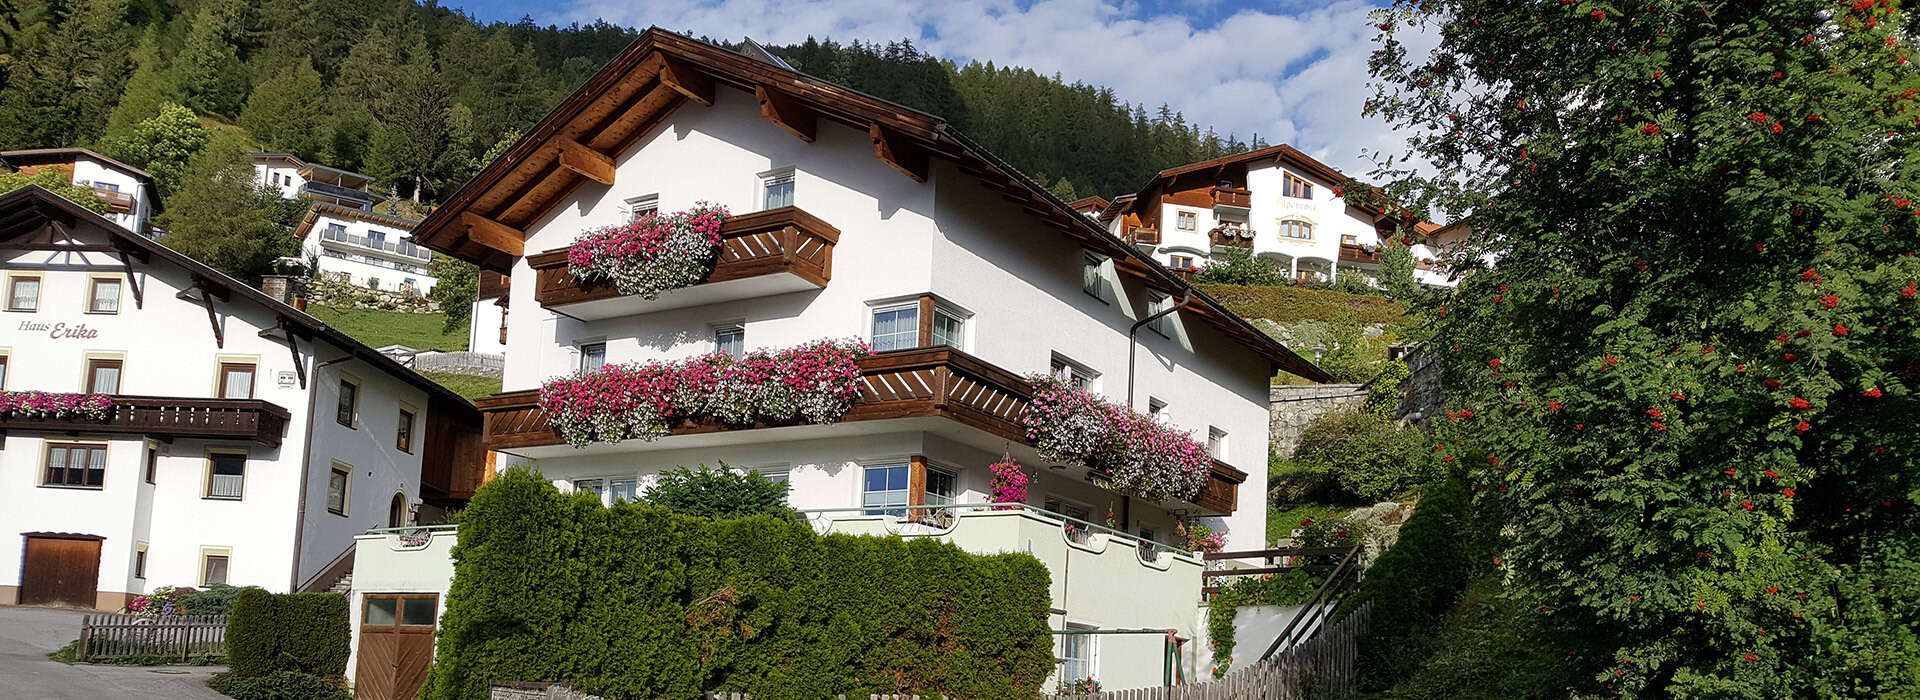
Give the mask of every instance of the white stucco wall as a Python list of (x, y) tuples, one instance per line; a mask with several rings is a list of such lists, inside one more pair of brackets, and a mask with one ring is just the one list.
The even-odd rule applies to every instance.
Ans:
[(429, 538), (424, 546), (415, 548), (402, 543), (399, 533), (387, 532), (359, 534), (353, 541), (355, 552), (355, 576), (350, 596), (350, 660), (345, 671), (348, 682), (353, 682), (357, 671), (360, 634), (367, 593), (432, 593), (440, 596), (436, 617), (444, 614), (447, 595), (451, 588), (454, 572), (451, 550), (457, 539), (449, 526), (410, 531), (413, 536), (424, 534)]
[(473, 303), (471, 312), (467, 350), (473, 352), (502, 354), (506, 352), (507, 344), (500, 342), (500, 329), (505, 317), (509, 315), (509, 310), (498, 303), (499, 299), (479, 299)]

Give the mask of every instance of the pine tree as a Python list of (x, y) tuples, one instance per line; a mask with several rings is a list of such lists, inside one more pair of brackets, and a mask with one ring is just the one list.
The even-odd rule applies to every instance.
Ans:
[(377, 117), (380, 123), (374, 131), (368, 163), (373, 174), (394, 183), (405, 183), (414, 201), (420, 201), (440, 163), (449, 140), (448, 110), (450, 105), (445, 86), (422, 45), (412, 52), (413, 57), (402, 70), (391, 91), (383, 101), (385, 108)]
[(327, 94), (320, 75), (305, 59), (298, 59), (295, 63), (272, 70), (272, 76), (254, 89), (238, 119), (238, 124), (270, 148), (294, 153), (304, 158), (317, 159), (325, 155), (331, 142), (331, 117), (327, 112)]
[(137, 124), (124, 136), (104, 141), (100, 146), (106, 154), (147, 170), (153, 177), (163, 197), (169, 196), (180, 187), (191, 159), (204, 149), (211, 136), (192, 111), (180, 105), (168, 103), (162, 105), (158, 114)]
[(58, 2), (60, 12), (49, 12), (19, 50), (4, 91), (0, 91), (0, 149), (77, 145), (97, 139), (125, 79), (126, 56), (121, 22), (124, 6), (114, 0), (85, 0), (69, 6)]
[(1474, 230), (1456, 264), (1469, 270), (1456, 295), (1434, 310), (1449, 401), (1430, 455), (1467, 471), (1489, 511), (1504, 514), (1505, 552), (1484, 564), (1540, 622), (1580, 632), (1559, 657), (1582, 679), (1556, 695), (1715, 698), (1914, 697), (1920, 686), (1920, 433), (1912, 429), (1920, 388), (1920, 217), (1920, 130), (1911, 18), (1894, 3), (1781, 0), (1754, 2), (1515, 3), (1504, 0), (1399, 0), (1381, 17), (1382, 45), (1371, 64), (1380, 88), (1368, 111), (1392, 121), (1436, 172), (1390, 186), (1396, 200), (1468, 215)]
[(182, 49), (172, 62), (173, 80), (178, 86), (185, 105), (198, 111), (230, 117), (237, 114), (247, 95), (250, 76), (239, 55), (236, 41), (240, 33), (240, 13), (234, 5), (223, 1), (207, 4), (195, 16)]
[(298, 248), (282, 211), (284, 201), (276, 191), (255, 185), (246, 139), (230, 132), (214, 136), (209, 145), (190, 161), (182, 186), (167, 200), (167, 207), (157, 222), (170, 233), (159, 240), (170, 247), (244, 281), (253, 282), (272, 269), (277, 258), (294, 254)]
[(138, 124), (159, 114), (163, 106), (169, 103), (178, 104), (183, 100), (168, 68), (160, 48), (157, 27), (147, 32), (131, 56), (134, 68), (119, 99), (108, 116), (106, 125), (100, 137), (103, 143), (127, 138)]

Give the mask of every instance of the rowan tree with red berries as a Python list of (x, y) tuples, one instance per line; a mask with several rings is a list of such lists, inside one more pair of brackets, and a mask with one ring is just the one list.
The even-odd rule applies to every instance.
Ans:
[(1399, 0), (1380, 15), (1381, 41), (1370, 66), (1378, 91), (1366, 108), (1406, 132), (1424, 177), (1389, 163), (1391, 197), (1416, 208), (1468, 217), (1472, 231), (1457, 260), (1464, 272), (1458, 291), (1434, 305), (1432, 349), (1444, 357), (1449, 408), (1435, 430), (1504, 527), (1499, 569), (1509, 590), (1566, 627), (1586, 631), (1568, 657), (1590, 668), (1593, 692), (1645, 697), (1920, 697), (1920, 348), (1920, 77), (1913, 17), (1888, 0), (1617, 1), (1561, 0)]

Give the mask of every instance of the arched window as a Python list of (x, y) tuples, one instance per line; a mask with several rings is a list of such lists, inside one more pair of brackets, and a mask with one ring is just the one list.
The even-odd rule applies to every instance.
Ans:
[(1279, 233), (1282, 238), (1298, 240), (1313, 240), (1313, 225), (1306, 221), (1296, 219), (1282, 220), (1279, 225)]

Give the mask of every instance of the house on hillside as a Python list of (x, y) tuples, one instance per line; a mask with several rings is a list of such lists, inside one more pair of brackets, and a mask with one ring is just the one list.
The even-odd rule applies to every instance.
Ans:
[[(642, 494), (663, 470), (704, 464), (756, 470), (788, 485), (790, 502), (826, 531), (940, 537), (975, 552), (1032, 552), (1053, 571), (1056, 630), (1164, 629), (1194, 639), (1203, 565), (1179, 531), (1189, 521), (1223, 532), (1230, 549), (1264, 544), (1269, 380), (1279, 370), (1322, 382), (1327, 375), (933, 116), (883, 101), (777, 65), (659, 30), (648, 31), (414, 229), (416, 242), (504, 276), (505, 392), (476, 402), (485, 416), (485, 444), (507, 463), (531, 463), (561, 487), (612, 502)], [(822, 422), (676, 420), (658, 437), (569, 446), (540, 401), (541, 384), (556, 377), (603, 377), (617, 365), (782, 350), (825, 339), (858, 339), (872, 351), (856, 361), (857, 394), (843, 415)], [(1077, 461), (1044, 459), (1020, 421), (1044, 377), (1119, 405), (1140, 422), (1179, 434), (1201, 463), (1191, 491), (1153, 499), (1114, 484), (1112, 473)], [(701, 281), (648, 297), (575, 277), (566, 257), (583, 234), (702, 202), (725, 206), (716, 263)], [(1170, 657), (1165, 635), (1061, 635), (1062, 678), (1099, 677), (1109, 688), (1160, 685), (1172, 657), (1191, 665), (1191, 646)], [(993, 511), (989, 464), (1015, 460), (1032, 476), (1024, 505)], [(385, 576), (357, 571), (356, 596), (414, 594)], [(374, 532), (362, 545), (390, 553), (399, 545)]]
[[(1101, 216), (1112, 233), (1131, 242), (1163, 264), (1178, 269), (1197, 269), (1221, 251), (1237, 247), (1276, 264), (1292, 278), (1308, 282), (1336, 282), (1340, 276), (1358, 274), (1377, 287), (1382, 244), (1396, 226), (1381, 207), (1352, 205), (1338, 189), (1348, 176), (1284, 144), (1163, 170), (1135, 195), (1121, 198)], [(1415, 263), (1415, 281), (1428, 286), (1453, 286), (1441, 249), (1429, 237), (1441, 228), (1421, 221), (1410, 243)]]
[(277, 189), (284, 199), (300, 199), (366, 211), (382, 198), (368, 191), (372, 176), (308, 162), (290, 153), (276, 152), (260, 152), (252, 154), (256, 184)]
[(143, 170), (90, 150), (82, 148), (42, 148), (0, 152), (0, 162), (24, 174), (50, 169), (64, 171), (71, 184), (92, 188), (109, 207), (106, 218), (127, 231), (143, 236), (152, 237), (151, 219), (159, 210), (160, 203), (152, 176)]
[(0, 604), (60, 605), (118, 611), (132, 597), (162, 586), (252, 585), (279, 592), (327, 588), (350, 566), (353, 536), (371, 527), (439, 520), (468, 497), (484, 474), (479, 413), (464, 399), (287, 304), (38, 187), (0, 194), (0, 279), (5, 288), (0, 354), (0, 485), (10, 496), (0, 521)]
[(418, 221), (374, 210), (382, 198), (368, 190), (372, 177), (307, 161), (288, 153), (264, 152), (252, 154), (256, 184), (277, 190), (284, 199), (310, 201), (309, 208), (293, 235), (301, 242), (302, 257), (317, 258), (320, 273), (357, 286), (406, 295), (425, 295), (438, 281), (430, 272), (431, 252), (414, 244), (410, 231)]

